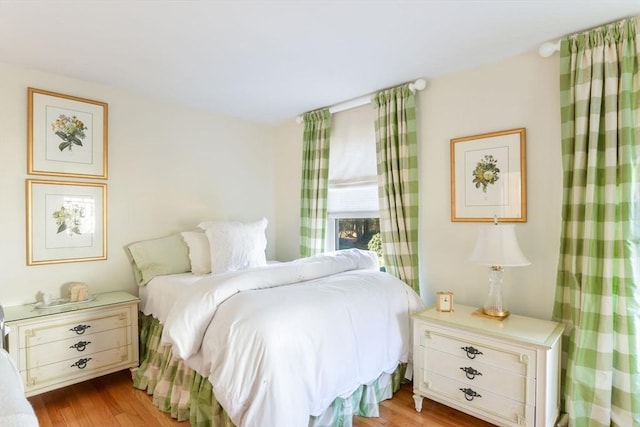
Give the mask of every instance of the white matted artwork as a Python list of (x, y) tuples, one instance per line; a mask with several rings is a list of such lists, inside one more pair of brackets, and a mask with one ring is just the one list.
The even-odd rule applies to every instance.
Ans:
[(108, 104), (101, 102), (32, 88), (28, 88), (28, 174), (104, 179), (107, 179), (107, 146)]
[(106, 184), (95, 183), (39, 180), (27, 180), (26, 184), (27, 202), (27, 265), (33, 265), (98, 260), (106, 260)]
[(452, 139), (450, 148), (451, 152), (451, 221), (484, 222), (492, 222), (496, 218), (503, 222), (526, 222), (526, 201), (525, 128), (508, 130)]

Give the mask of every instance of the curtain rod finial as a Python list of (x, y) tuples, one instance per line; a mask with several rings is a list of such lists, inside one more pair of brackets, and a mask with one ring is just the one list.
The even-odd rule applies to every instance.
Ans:
[(427, 83), (425, 79), (420, 78), (411, 83), (410, 83), (409, 87), (411, 90), (415, 90), (420, 91), (426, 88)]
[(540, 47), (538, 51), (539, 55), (546, 58), (551, 56), (556, 52), (560, 50), (560, 41), (556, 41), (558, 42), (549, 42), (543, 43)]

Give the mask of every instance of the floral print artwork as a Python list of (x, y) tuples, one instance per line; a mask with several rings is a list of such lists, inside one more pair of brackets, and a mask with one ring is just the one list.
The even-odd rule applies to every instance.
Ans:
[(473, 179), (472, 181), (477, 189), (481, 189), (486, 194), (488, 186), (496, 183), (500, 178), (500, 170), (497, 166), (497, 160), (491, 155), (485, 155), (476, 165), (476, 166), (472, 173)]
[(79, 146), (83, 146), (82, 140), (86, 138), (85, 130), (87, 130), (85, 124), (74, 115), (70, 117), (61, 113), (58, 118), (52, 123), (52, 130), (62, 141), (58, 147), (61, 152), (68, 148), (71, 152), (74, 145)]
[(85, 217), (85, 208), (81, 204), (75, 203), (66, 203), (53, 213), (53, 218), (55, 219), (57, 227), (57, 234), (67, 231), (66, 232), (68, 236), (78, 235), (82, 234), (81, 229), (82, 223)]

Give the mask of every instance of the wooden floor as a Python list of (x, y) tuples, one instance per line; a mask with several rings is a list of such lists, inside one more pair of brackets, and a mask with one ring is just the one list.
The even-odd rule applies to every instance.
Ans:
[[(57, 426), (98, 427), (120, 427), (124, 426), (147, 427), (178, 426), (189, 427), (189, 421), (179, 423), (153, 406), (150, 397), (143, 391), (133, 388), (129, 371), (123, 371), (29, 398), (39, 420), (41, 427)], [(418, 426), (441, 427), (487, 427), (492, 425), (432, 401), (424, 399), (422, 413), (415, 412), (411, 386), (407, 383), (391, 399), (381, 403), (381, 418), (369, 418), (355, 417), (353, 427), (407, 427)]]

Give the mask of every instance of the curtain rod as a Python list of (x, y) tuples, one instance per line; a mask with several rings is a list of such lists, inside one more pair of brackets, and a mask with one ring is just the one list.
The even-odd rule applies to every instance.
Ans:
[[(361, 97), (352, 99), (329, 107), (329, 111), (331, 114), (369, 104), (372, 100), (374, 94), (370, 94)], [(412, 91), (420, 91), (426, 88), (427, 83), (425, 79), (419, 78), (413, 82), (409, 83), (409, 89)], [(302, 115), (298, 115), (300, 116), (296, 116), (296, 123), (302, 123), (303, 119)]]
[[(552, 56), (556, 52), (560, 52), (561, 43), (561, 39), (556, 41), (546, 42), (540, 46), (538, 51), (539, 55), (546, 58)], [(603, 25), (605, 26), (627, 22), (629, 20), (633, 20), (637, 17), (633, 16), (632, 17), (628, 17), (618, 21), (614, 21), (613, 23), (605, 24)]]

